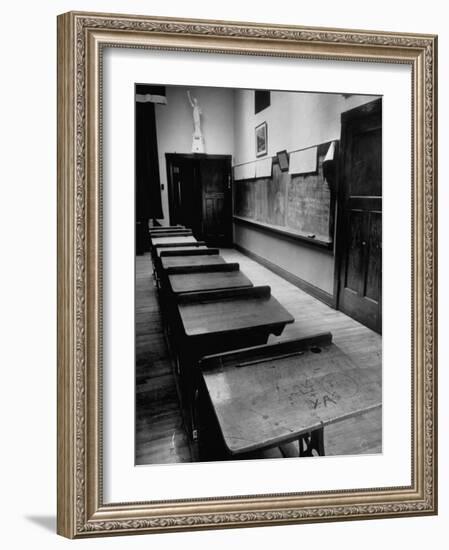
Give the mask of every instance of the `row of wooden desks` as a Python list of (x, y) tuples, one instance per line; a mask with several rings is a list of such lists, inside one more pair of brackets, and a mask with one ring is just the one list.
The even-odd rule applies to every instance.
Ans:
[(166, 234), (157, 233), (156, 235), (150, 235), (152, 248), (151, 249), (152, 254), (154, 271), (153, 272), (157, 282), (160, 271), (160, 257), (165, 256), (179, 254), (193, 250), (203, 249), (207, 248), (204, 242), (197, 241), (197, 239), (192, 235), (190, 230), (190, 235)]
[(226, 263), (217, 250), (200, 243), (191, 235), (152, 236), (154, 265), (163, 315), (171, 348), (176, 358), (178, 384), (187, 427), (192, 439), (197, 439), (199, 429), (203, 439), (212, 441), (230, 456), (242, 455), (276, 446), (286, 449), (296, 441), (297, 455), (324, 454), (323, 426), (380, 404), (380, 373), (375, 373), (370, 378), (334, 345), (330, 333), (270, 346), (266, 345), (270, 334), (280, 335), (287, 324), (294, 322), (293, 316), (272, 296), (269, 286), (255, 286), (241, 270), (238, 263)]
[(195, 237), (179, 236), (152, 238), (153, 252), (162, 311), (170, 342), (170, 346), (176, 356), (181, 392), (191, 435), (196, 438), (198, 430), (197, 412), (195, 408), (198, 390), (201, 383), (201, 373), (197, 366), (204, 355), (266, 343), (270, 334), (280, 334), (287, 323), (291, 323), (295, 320), (282, 305), (272, 296), (270, 287), (256, 287), (241, 270), (238, 263), (226, 263), (217, 250), (208, 248), (203, 245), (196, 246)]

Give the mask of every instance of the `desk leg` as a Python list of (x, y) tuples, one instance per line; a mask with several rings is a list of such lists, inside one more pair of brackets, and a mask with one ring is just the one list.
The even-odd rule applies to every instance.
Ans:
[(199, 390), (197, 386), (194, 386), (192, 394), (191, 413), (192, 435), (192, 439), (194, 442), (198, 441), (199, 431), (198, 415), (199, 403)]
[(197, 364), (199, 360), (190, 354), (181, 345), (181, 351), (175, 354), (175, 373), (179, 384), (181, 407), (183, 414), (185, 427), (192, 442), (196, 442), (198, 438), (198, 423), (197, 419), (198, 415), (197, 411), (198, 407), (199, 374)]
[(299, 441), (299, 456), (301, 457), (314, 456), (313, 451), (315, 451), (320, 456), (325, 456), (324, 441), (324, 426), (317, 429), (307, 433), (300, 436)]

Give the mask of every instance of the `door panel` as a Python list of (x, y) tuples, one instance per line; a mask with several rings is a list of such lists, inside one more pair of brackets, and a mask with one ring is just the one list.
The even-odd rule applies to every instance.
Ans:
[(197, 182), (198, 181), (195, 164), (180, 156), (172, 161), (169, 171), (171, 175), (171, 192), (169, 193), (170, 209), (170, 222), (172, 225), (181, 224), (192, 229), (193, 234), (197, 237), (201, 235), (201, 208), (200, 203), (201, 199), (200, 188)]
[(369, 248), (365, 295), (376, 302), (380, 302), (381, 292), (382, 260), (382, 222), (381, 213), (372, 212), (370, 216), (370, 227), (368, 244)]
[(337, 248), (339, 275), (338, 308), (376, 331), (381, 332), (382, 318), (381, 312), (382, 290), (382, 156), (381, 100), (376, 101), (342, 114), (341, 164), (340, 171), (339, 207), (339, 220)]
[(230, 163), (228, 158), (204, 158), (200, 160), (200, 168), (203, 196), (203, 228), (204, 240), (212, 244), (221, 245), (231, 245), (231, 202), (230, 179)]
[(381, 147), (377, 146), (381, 143), (381, 129), (367, 129), (362, 132), (355, 129), (353, 124), (354, 132), (352, 143), (353, 147), (352, 156), (352, 172), (350, 182), (349, 180), (351, 196), (381, 196), (381, 181), (382, 183), (381, 170), (382, 165), (381, 158)]
[(345, 288), (356, 293), (361, 293), (363, 289), (363, 253), (362, 244), (364, 236), (363, 234), (364, 216), (363, 212), (349, 212), (349, 220), (352, 230), (348, 236), (350, 241), (348, 244), (346, 263), (346, 267)]

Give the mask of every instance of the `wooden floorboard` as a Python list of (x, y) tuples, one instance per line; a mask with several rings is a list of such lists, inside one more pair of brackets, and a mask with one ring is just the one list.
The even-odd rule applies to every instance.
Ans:
[(152, 265), (150, 255), (136, 257), (136, 326), (136, 404), (135, 461), (137, 465), (187, 462), (191, 462), (192, 458), (186, 433), (184, 429), (174, 379), (163, 332), (157, 294), (152, 275)]
[[(156, 290), (153, 283), (151, 258), (149, 254), (136, 257), (136, 464), (187, 462), (194, 460), (195, 449), (191, 449), (184, 429), (173, 375), (162, 327)], [(270, 285), (273, 296), (295, 317), (295, 322), (287, 326), (279, 337), (270, 337), (269, 343), (326, 331), (332, 332), (334, 343), (354, 361), (377, 369), (381, 366), (382, 344), (381, 336), (344, 314), (327, 306), (235, 249), (221, 249), (221, 254), (227, 262), (239, 262), (241, 269), (254, 285)], [(382, 452), (382, 409), (377, 409), (326, 427), (325, 432), (325, 447), (327, 455), (356, 454), (371, 454)]]

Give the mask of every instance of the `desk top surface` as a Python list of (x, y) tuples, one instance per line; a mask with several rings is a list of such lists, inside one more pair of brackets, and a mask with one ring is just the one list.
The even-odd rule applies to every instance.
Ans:
[(254, 285), (240, 270), (235, 271), (223, 271), (200, 273), (172, 274), (168, 276), (172, 292), (176, 294), (186, 292), (193, 292), (231, 288), (246, 287), (250, 287)]
[(227, 447), (232, 454), (237, 454), (276, 445), (288, 440), (292, 440), (300, 434), (380, 406), (382, 402), (382, 388), (381, 367), (374, 369), (357, 365), (334, 344), (320, 348), (320, 354), (308, 350), (287, 356), (225, 366), (218, 366), (202, 373)]
[(173, 235), (175, 236), (155, 237), (152, 238), (152, 242), (153, 246), (159, 245), (179, 243), (192, 243), (197, 242), (196, 238), (192, 236), (188, 236), (176, 235), (178, 236)]
[(178, 231), (168, 231), (162, 232), (150, 233), (150, 236), (151, 240), (156, 239), (154, 238), (173, 237), (178, 237), (193, 236), (192, 231), (188, 230), (180, 230)]
[(194, 255), (172, 256), (161, 256), (161, 264), (164, 270), (173, 267), (182, 267), (210, 265), (225, 264), (225, 260), (219, 255)]
[(270, 332), (271, 327), (283, 328), (285, 324), (294, 322), (294, 319), (284, 307), (271, 295), (256, 295), (251, 293), (258, 291), (258, 287), (251, 288), (230, 290), (227, 298), (209, 298), (206, 292), (201, 294), (206, 298), (192, 302), (178, 302), (177, 306), (186, 336), (191, 337), (206, 337), (218, 334), (229, 334), (248, 329)]

